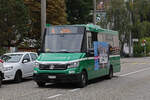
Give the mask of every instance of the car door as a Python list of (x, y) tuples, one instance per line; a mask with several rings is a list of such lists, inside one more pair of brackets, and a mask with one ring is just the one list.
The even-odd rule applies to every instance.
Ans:
[(24, 75), (22, 76), (26, 77), (31, 76), (32, 66), (32, 64), (31, 59), (29, 54), (25, 54), (22, 60), (22, 67)]
[(35, 61), (37, 58), (37, 54), (35, 53), (30, 53), (31, 61), (32, 66), (31, 67), (31, 72), (29, 72), (33, 75), (35, 63)]

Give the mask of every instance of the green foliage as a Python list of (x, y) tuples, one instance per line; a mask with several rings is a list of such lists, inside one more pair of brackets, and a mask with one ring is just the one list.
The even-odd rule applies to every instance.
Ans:
[[(109, 28), (113, 30), (119, 31), (119, 37), (121, 45), (121, 54), (124, 54), (122, 53), (123, 51), (123, 46), (125, 42), (129, 41), (129, 34), (131, 29), (130, 20), (130, 16), (125, 3), (124, 0), (111, 0), (109, 4), (110, 5), (106, 11), (106, 21), (102, 22), (100, 22), (100, 25), (104, 24), (102, 23), (107, 23), (107, 27), (109, 24)], [(105, 28), (107, 28), (106, 26)]]
[[(110, 27), (108, 28), (119, 31), (119, 37), (121, 45), (121, 52), (123, 51), (123, 47), (124, 43), (128, 43), (129, 45), (129, 33), (133, 34), (132, 35), (132, 38), (136, 38), (140, 39), (146, 37), (150, 37), (150, 4), (149, 0), (126, 0), (126, 2), (123, 1), (125, 0), (110, 0), (110, 7), (108, 7), (106, 15), (106, 20), (100, 22), (99, 24), (106, 27), (104, 28)], [(134, 46), (135, 50), (134, 52), (136, 56), (138, 53), (140, 57), (142, 51), (141, 44), (139, 43)], [(147, 51), (148, 53), (149, 51), (149, 46), (148, 46)], [(150, 45), (148, 44), (150, 43), (146, 44), (147, 45)], [(105, 25), (106, 24), (108, 25)]]
[(67, 23), (67, 18), (66, 9), (65, 0), (47, 0), (47, 22), (48, 24), (57, 25), (67, 24), (68, 22)]
[(144, 40), (146, 40), (146, 52), (147, 54), (150, 53), (150, 37), (145, 37), (147, 38), (142, 38), (141, 41)]
[(135, 43), (133, 47), (133, 52), (134, 56), (133, 54), (134, 57), (139, 57), (144, 56), (144, 55), (143, 51), (144, 53), (144, 48), (142, 47), (140, 41), (139, 43)]
[[(30, 11), (28, 12), (30, 12), (31, 20), (31, 27), (30, 25), (31, 29), (30, 32), (28, 36), (31, 39), (35, 39), (37, 40), (36, 47), (39, 47), (40, 46), (41, 28), (41, 5), (40, 0), (24, 0), (25, 5), (27, 5), (27, 7), (28, 7)], [(66, 11), (65, 1), (63, 0), (47, 0), (47, 11), (46, 9), (47, 13), (46, 12), (47, 16), (47, 23), (53, 25), (58, 25), (65, 24), (69, 23), (67, 21), (67, 15), (65, 11)]]
[(138, 38), (145, 37), (150, 37), (150, 22), (146, 21), (144, 21), (137, 24), (137, 32)]
[[(133, 47), (134, 52), (133, 50), (134, 54), (135, 57), (140, 56), (145, 56), (144, 49), (145, 47), (146, 49), (146, 55), (150, 56), (149, 55), (150, 51), (150, 37), (145, 37), (147, 38), (141, 38), (138, 43), (134, 43), (134, 49)], [(146, 40), (145, 46), (142, 46), (142, 41), (145, 40)]]
[(21, 41), (22, 43), (23, 38), (25, 37), (29, 30), (29, 25), (28, 27), (29, 22), (29, 18), (28, 11), (22, 0), (0, 0), (0, 45), (3, 46), (17, 46)]
[(131, 9), (132, 13), (132, 19), (133, 23), (132, 30), (133, 38), (139, 38), (150, 37), (150, 28), (149, 30), (150, 24), (150, 12), (149, 14), (150, 8), (150, 4), (149, 0), (134, 0), (134, 2), (132, 6), (132, 11)]
[(72, 24), (85, 24), (91, 22), (92, 22), (92, 15), (90, 14), (92, 9), (93, 9), (93, 0), (66, 0), (67, 12), (68, 15), (67, 18), (71, 25)]
[(6, 53), (7, 50), (3, 49), (5, 48), (0, 48), (0, 56), (5, 53)]

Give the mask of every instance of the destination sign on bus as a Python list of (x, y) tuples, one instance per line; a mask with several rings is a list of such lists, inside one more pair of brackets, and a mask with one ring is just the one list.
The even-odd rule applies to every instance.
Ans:
[(65, 33), (69, 34), (74, 33), (78, 33), (78, 28), (76, 27), (50, 27), (49, 29), (49, 33), (52, 34), (67, 34)]

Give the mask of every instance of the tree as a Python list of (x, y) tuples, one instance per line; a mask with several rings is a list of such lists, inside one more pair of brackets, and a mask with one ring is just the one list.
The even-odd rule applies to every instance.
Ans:
[(149, 30), (150, 24), (150, 4), (149, 0), (126, 0), (126, 2), (123, 0), (111, 0), (109, 6), (109, 7), (106, 12), (106, 18), (100, 22), (100, 25), (106, 25), (110, 27), (108, 28), (119, 31), (119, 36), (121, 44), (121, 53), (122, 55), (123, 47), (124, 43), (128, 43), (129, 39), (129, 33), (132, 33), (132, 38), (136, 38), (140, 39), (146, 37), (150, 37), (150, 28)]
[[(65, 1), (63, 0), (47, 0), (47, 23), (53, 25), (58, 25), (65, 24), (69, 23), (67, 21), (67, 15), (65, 11), (66, 10)], [(41, 7), (40, 0), (24, 0), (25, 5), (27, 5), (30, 11), (31, 21), (31, 30), (29, 36), (32, 39), (36, 39), (38, 43), (36, 44), (38, 44), (37, 47), (41, 46), (40, 45), (41, 28)]]
[(92, 18), (91, 11), (93, 8), (93, 0), (66, 0), (67, 12), (68, 15), (67, 18), (71, 25), (72, 24), (85, 24), (90, 22), (90, 23), (92, 22)]
[(133, 16), (132, 21), (133, 19), (133, 27), (132, 31), (134, 39), (135, 38), (140, 38), (138, 39), (146, 37), (150, 37), (150, 29), (149, 31), (150, 23), (150, 4), (149, 0), (135, 0), (133, 3), (132, 8)]
[(28, 32), (29, 30), (29, 19), (28, 10), (24, 4), (22, 0), (0, 0), (0, 46), (18, 46), (20, 42), (21, 43)]
[(106, 22), (108, 26), (109, 24), (109, 28), (113, 30), (119, 31), (119, 37), (121, 44), (121, 54), (123, 54), (123, 49), (124, 43), (129, 41), (129, 33), (131, 30), (130, 18), (130, 14), (127, 9), (124, 0), (111, 0), (109, 4), (110, 5), (108, 9), (106, 11), (106, 19), (101, 23), (100, 24), (100, 25), (104, 23), (106, 24)]

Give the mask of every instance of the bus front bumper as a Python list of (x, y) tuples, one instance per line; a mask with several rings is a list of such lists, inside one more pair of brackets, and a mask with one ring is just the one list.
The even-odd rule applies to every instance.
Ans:
[(33, 77), (34, 81), (38, 82), (53, 83), (73, 83), (81, 81), (80, 80), (80, 78), (81, 74), (39, 74), (37, 73), (33, 75)]

